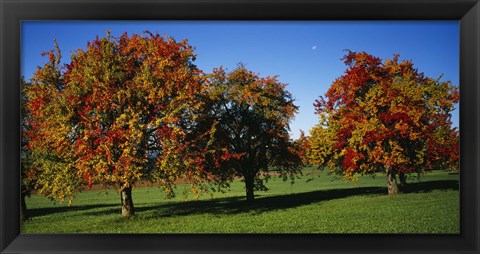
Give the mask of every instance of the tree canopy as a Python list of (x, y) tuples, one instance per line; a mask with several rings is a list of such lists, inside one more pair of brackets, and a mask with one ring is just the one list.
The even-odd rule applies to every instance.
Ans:
[(252, 201), (254, 197), (254, 190), (266, 190), (264, 183), (273, 171), (285, 179), (297, 173), (300, 161), (289, 138), (289, 124), (298, 108), (295, 104), (291, 94), (285, 89), (287, 85), (278, 81), (276, 77), (261, 77), (257, 74), (250, 71), (241, 64), (238, 68), (228, 73), (222, 68), (215, 69), (209, 76), (207, 82), (209, 92), (207, 101), (211, 106), (211, 115), (215, 128), (214, 137), (208, 146), (217, 151), (222, 151), (224, 160), (220, 162), (216, 161), (210, 164), (209, 168), (222, 175), (221, 180), (230, 180), (234, 177), (244, 177), (247, 200)]
[[(194, 162), (198, 161), (198, 153), (190, 152), (189, 144), (196, 140), (186, 140), (187, 136), (204, 137), (206, 133), (190, 133), (199, 129), (194, 127), (195, 113), (204, 103), (197, 99), (203, 88), (201, 72), (193, 63), (195, 56), (192, 48), (186, 40), (178, 42), (171, 38), (147, 32), (146, 36), (124, 34), (117, 38), (108, 35), (88, 43), (86, 50), (78, 50), (72, 54), (71, 62), (60, 67), (60, 49), (46, 53), (49, 58), (48, 63), (38, 69), (27, 92), (28, 99), (27, 104), (32, 130), (28, 132), (29, 147), (34, 153), (42, 156), (35, 157), (35, 165), (42, 168), (39, 178), (43, 183), (42, 188), (69, 190), (66, 194), (71, 195), (74, 187), (82, 183), (89, 184), (100, 183), (118, 188), (122, 194), (122, 215), (127, 216), (134, 214), (131, 190), (139, 180), (159, 181), (168, 193), (172, 191), (171, 187), (179, 177), (193, 178), (201, 174), (190, 173), (195, 170)], [(51, 193), (55, 196), (62, 196), (57, 193)], [(203, 129), (208, 133), (211, 129)], [(47, 172), (52, 172), (51, 178)]]
[(416, 69), (411, 61), (399, 61), (399, 55), (385, 61), (364, 52), (356, 52), (348, 51), (343, 60), (347, 67), (345, 74), (335, 80), (325, 95), (317, 100), (314, 105), (320, 118), (319, 124), (310, 130), (308, 157), (314, 165), (325, 166), (351, 180), (360, 174), (374, 174), (378, 172), (386, 172), (390, 194), (399, 192), (395, 175), (403, 177), (405, 173), (417, 172), (422, 173), (428, 170), (445, 168), (458, 170), (459, 140), (458, 128), (452, 128), (451, 113), (459, 99), (458, 88), (448, 81), (427, 77)]

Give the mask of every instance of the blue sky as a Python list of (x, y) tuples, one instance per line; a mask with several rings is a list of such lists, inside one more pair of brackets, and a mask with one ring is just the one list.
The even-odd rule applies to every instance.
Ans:
[[(300, 110), (290, 127), (293, 138), (298, 138), (300, 128), (307, 133), (311, 127), (318, 123), (318, 119), (314, 112), (313, 101), (324, 94), (335, 79), (343, 74), (346, 68), (341, 59), (346, 48), (355, 51), (364, 51), (383, 59), (390, 58), (396, 53), (400, 54), (400, 59), (413, 60), (415, 66), (429, 77), (438, 77), (444, 73), (442, 80), (449, 80), (459, 86), (459, 21), (431, 21), (425, 22), (401, 21), (337, 22), (315, 21), (147, 21), (114, 21), (67, 21), (23, 21), (22, 25), (21, 40), (21, 74), (27, 78), (31, 77), (36, 68), (45, 62), (46, 58), (39, 56), (43, 52), (53, 49), (53, 39), (57, 38), (63, 57), (63, 62), (69, 61), (71, 52), (79, 48), (85, 49), (88, 41), (92, 41), (97, 36), (104, 37), (109, 29), (114, 37), (126, 32), (130, 34), (141, 33), (145, 30), (174, 37), (177, 40), (188, 39), (198, 56), (195, 64), (206, 73), (219, 66), (232, 70), (240, 63), (262, 76), (277, 75), (281, 82), (289, 84), (287, 88), (293, 95)], [(453, 114), (454, 127), (459, 125), (458, 109)]]

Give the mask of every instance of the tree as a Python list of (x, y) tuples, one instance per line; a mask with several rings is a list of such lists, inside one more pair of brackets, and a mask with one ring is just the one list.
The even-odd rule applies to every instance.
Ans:
[(349, 179), (354, 179), (359, 174), (375, 174), (375, 172), (385, 172), (389, 195), (400, 192), (395, 175), (400, 175), (400, 181), (405, 184), (405, 174), (414, 172), (422, 173), (428, 170), (447, 168), (458, 168), (458, 130), (451, 126), (451, 112), (459, 99), (458, 88), (450, 82), (445, 82), (427, 77), (414, 68), (411, 61), (398, 61), (399, 55), (382, 63), (381, 59), (362, 52), (348, 52), (343, 59), (347, 67), (346, 73), (334, 81), (325, 95), (315, 102), (316, 111), (320, 118), (320, 123), (310, 131), (311, 137), (310, 142), (311, 148), (308, 152), (309, 158), (318, 166), (326, 166)]
[[(192, 133), (201, 129), (195, 127), (195, 113), (204, 103), (198, 100), (203, 88), (201, 72), (193, 63), (195, 56), (192, 48), (186, 40), (177, 42), (172, 38), (146, 32), (145, 36), (124, 34), (116, 39), (109, 34), (105, 37), (88, 43), (86, 50), (78, 50), (72, 54), (71, 62), (60, 68), (60, 53), (49, 52), (49, 62), (36, 72), (30, 92), (29, 108), (32, 113), (32, 121), (35, 131), (30, 133), (31, 147), (36, 153), (43, 152), (39, 156), (34, 158), (38, 167), (45, 171), (53, 170), (55, 177), (68, 177), (68, 186), (76, 186), (76, 181), (90, 185), (97, 183), (115, 187), (120, 191), (123, 217), (134, 215), (132, 189), (139, 180), (159, 181), (161, 185), (169, 195), (173, 194), (172, 188), (178, 178), (185, 177), (192, 179), (201, 175), (194, 172), (196, 164), (202, 159), (198, 152), (190, 152), (194, 139), (188, 141), (186, 137), (205, 137), (211, 130), (207, 127), (200, 128), (207, 133)], [(45, 179), (45, 184), (60, 185), (55, 179)]]
[(210, 121), (216, 130), (206, 148), (216, 154), (211, 158), (219, 158), (223, 160), (208, 159), (209, 169), (220, 181), (229, 181), (236, 177), (244, 177), (247, 201), (254, 201), (254, 190), (267, 190), (265, 182), (273, 171), (285, 180), (297, 173), (300, 162), (288, 135), (289, 123), (298, 109), (290, 93), (285, 89), (286, 85), (278, 81), (276, 77), (268, 77), (262, 78), (242, 65), (228, 74), (222, 68), (214, 69), (213, 73), (209, 75), (207, 82), (208, 98), (204, 99), (210, 106), (209, 117), (204, 117)]

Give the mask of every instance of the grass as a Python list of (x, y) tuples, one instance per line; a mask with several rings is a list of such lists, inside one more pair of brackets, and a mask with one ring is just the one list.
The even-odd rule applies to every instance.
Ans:
[[(244, 197), (243, 182), (235, 181), (228, 193), (215, 193), (213, 198), (208, 195), (201, 196), (199, 200), (186, 200), (182, 195), (170, 200), (166, 200), (158, 187), (145, 187), (134, 189), (133, 194), (136, 216), (124, 220), (120, 215), (119, 193), (115, 190), (103, 191), (88, 191), (78, 194), (72, 207), (68, 207), (64, 204), (56, 204), (43, 197), (35, 195), (27, 199), (28, 214), (31, 218), (22, 224), (22, 233), (451, 233), (458, 234), (460, 230), (460, 201), (458, 188), (459, 176), (440, 171), (430, 173), (418, 179), (410, 179), (406, 193), (393, 196), (386, 195), (385, 178), (380, 175), (374, 178), (363, 176), (356, 182), (347, 182), (342, 179), (324, 174), (315, 177), (313, 181), (305, 181), (311, 177), (306, 175), (292, 184), (273, 177), (266, 185), (271, 189), (266, 192), (256, 192), (256, 199), (253, 205), (247, 204)], [(180, 193), (187, 185), (179, 185), (178, 189)]]

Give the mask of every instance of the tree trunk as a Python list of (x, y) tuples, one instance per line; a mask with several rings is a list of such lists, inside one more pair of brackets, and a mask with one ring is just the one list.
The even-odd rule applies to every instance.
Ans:
[(25, 198), (27, 194), (21, 193), (20, 211), (20, 212), (20, 217), (21, 221), (28, 219), (26, 204)]
[(399, 173), (399, 187), (400, 191), (402, 191), (403, 192), (407, 184), (406, 180), (407, 176), (402, 172), (403, 173)]
[(396, 177), (394, 172), (393, 169), (389, 168), (387, 168), (386, 172), (387, 184), (388, 190), (388, 194), (391, 195), (397, 194), (399, 193), (399, 189), (397, 183)]
[(122, 217), (129, 217), (134, 215), (134, 209), (132, 197), (132, 188), (130, 187), (122, 189), (121, 191), (121, 195), (122, 213)]
[(254, 198), (254, 177), (249, 175), (245, 175), (247, 176), (244, 176), (245, 184), (246, 194), (246, 198), (248, 202), (253, 202)]

